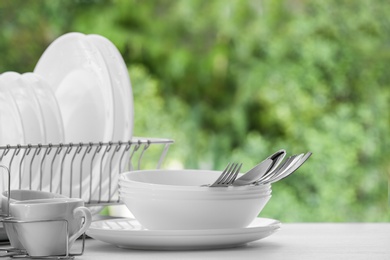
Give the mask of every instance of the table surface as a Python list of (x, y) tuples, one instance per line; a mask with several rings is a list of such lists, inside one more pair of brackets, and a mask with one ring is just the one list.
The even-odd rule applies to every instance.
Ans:
[[(203, 259), (265, 259), (269, 260), (280, 259), (298, 259), (302, 260), (309, 259), (355, 259), (373, 260), (380, 259), (390, 260), (390, 223), (291, 223), (283, 224), (280, 230), (272, 235), (263, 239), (249, 243), (244, 246), (229, 249), (211, 250), (181, 251), (155, 251), (122, 249), (112, 245), (99, 241), (91, 239), (86, 240), (84, 255), (75, 257), (75, 260), (126, 259)], [(71, 249), (76, 251), (81, 248), (81, 242), (77, 241)]]

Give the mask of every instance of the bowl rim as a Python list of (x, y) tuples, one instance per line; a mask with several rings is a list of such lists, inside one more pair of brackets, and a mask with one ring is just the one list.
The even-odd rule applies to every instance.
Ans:
[[(158, 189), (167, 190), (165, 189), (174, 190), (187, 190), (206, 191), (210, 189), (210, 187), (197, 185), (179, 185), (169, 184), (153, 183), (140, 181), (129, 179), (129, 175), (136, 174), (158, 173), (164, 174), (164, 172), (174, 173), (185, 172), (197, 172), (195, 171), (203, 172), (216, 173), (220, 174), (222, 171), (208, 170), (184, 169), (180, 170), (158, 169), (152, 170), (142, 170), (130, 171), (121, 173), (118, 179), (118, 184), (123, 184), (128, 187), (130, 186), (147, 188), (154, 189)], [(257, 192), (260, 190), (271, 189), (271, 184), (261, 184), (259, 185), (231, 186), (227, 187), (212, 187), (213, 190), (217, 190), (235, 192), (244, 191), (253, 192)]]
[(176, 201), (207, 201), (211, 203), (215, 201), (225, 201), (248, 200), (257, 200), (268, 199), (272, 197), (271, 193), (267, 194), (249, 195), (244, 196), (228, 197), (210, 197), (182, 196), (178, 196), (174, 197), (170, 196), (165, 196), (160, 194), (156, 196), (152, 194), (134, 194), (132, 195), (125, 192), (119, 191), (118, 190), (119, 200), (126, 199), (139, 199), (147, 201), (171, 201), (169, 202)]
[(117, 191), (129, 194), (144, 194), (148, 196), (150, 195), (155, 196), (159, 196), (159, 195), (176, 197), (181, 196), (190, 196), (217, 197), (228, 198), (246, 196), (257, 196), (265, 194), (272, 194), (272, 190), (268, 190), (246, 193), (236, 193), (213, 191), (210, 192), (186, 190), (154, 190), (139, 188), (133, 188), (119, 187)]

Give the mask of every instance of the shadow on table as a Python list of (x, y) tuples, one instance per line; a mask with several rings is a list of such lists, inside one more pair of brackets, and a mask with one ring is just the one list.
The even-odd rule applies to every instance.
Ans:
[(265, 240), (263, 241), (255, 241), (242, 246), (222, 249), (192, 250), (180, 250), (176, 251), (170, 250), (144, 250), (120, 248), (109, 244), (96, 241), (92, 243), (88, 243), (85, 251), (85, 256), (89, 256), (96, 255), (96, 258), (103, 255), (109, 255), (114, 259), (118, 259), (126, 255), (130, 257), (137, 257), (137, 259), (172, 259), (181, 257), (203, 259), (220, 259), (220, 257), (231, 259), (237, 259), (242, 258), (244, 251), (246, 256), (260, 257), (264, 254), (268, 255), (278, 251), (282, 246), (282, 244)]

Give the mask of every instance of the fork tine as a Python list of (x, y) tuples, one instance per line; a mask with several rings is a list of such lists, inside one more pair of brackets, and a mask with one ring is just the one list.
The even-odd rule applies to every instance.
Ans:
[(223, 171), (218, 178), (214, 183), (210, 185), (206, 185), (206, 186), (211, 187), (226, 187), (230, 185), (234, 182), (237, 177), (237, 176), (240, 171), (242, 164), (243, 163), (229, 163)]
[(233, 173), (234, 174), (231, 174), (230, 178), (226, 183), (227, 185), (231, 185), (235, 180), (237, 177), (238, 173), (239, 173), (242, 166), (242, 163), (240, 163)]
[(235, 167), (236, 169), (237, 165), (236, 163), (232, 163), (228, 170), (224, 175), (222, 179), (217, 183), (220, 184), (224, 184), (230, 177), (232, 173), (233, 171), (234, 173)]
[(233, 166), (231, 165), (233, 164), (229, 163), (228, 164), (221, 174), (218, 178), (212, 185), (219, 183), (229, 172), (231, 167)]

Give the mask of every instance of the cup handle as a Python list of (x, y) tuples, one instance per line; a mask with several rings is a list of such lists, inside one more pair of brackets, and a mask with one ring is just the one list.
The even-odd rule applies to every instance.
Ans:
[(70, 237), (69, 240), (70, 244), (72, 242), (82, 235), (89, 227), (92, 221), (92, 216), (90, 211), (88, 208), (81, 206), (82, 207), (75, 208), (73, 212), (73, 216), (76, 218), (80, 218), (84, 217), (84, 222), (81, 227), (80, 230)]

